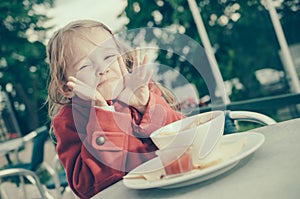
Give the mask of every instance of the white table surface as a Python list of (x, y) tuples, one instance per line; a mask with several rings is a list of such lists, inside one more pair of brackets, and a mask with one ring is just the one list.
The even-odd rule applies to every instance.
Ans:
[(263, 145), (253, 154), (242, 160), (239, 164), (229, 171), (214, 178), (200, 183), (184, 187), (173, 189), (156, 189), (136, 190), (125, 187), (121, 181), (113, 185), (94, 196), (93, 199), (119, 199), (123, 198), (130, 199), (159, 199), (163, 198), (178, 199), (192, 199), (196, 198), (203, 199), (255, 199), (296, 199), (300, 198), (300, 118), (272, 125), (250, 130), (254, 132), (259, 132), (265, 135), (266, 139)]

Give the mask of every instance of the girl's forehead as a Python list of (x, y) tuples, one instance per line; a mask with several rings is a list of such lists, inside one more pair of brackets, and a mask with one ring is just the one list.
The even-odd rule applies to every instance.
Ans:
[(84, 42), (87, 46), (91, 45), (96, 46), (106, 45), (110, 43), (113, 43), (113, 36), (107, 31), (101, 28), (92, 28), (90, 29), (85, 29), (74, 32), (74, 38), (72, 42), (74, 46), (82, 45)]
[(87, 57), (94, 49), (98, 48), (109, 49), (116, 48), (116, 45), (113, 38), (111, 34), (105, 30), (98, 28), (93, 30), (86, 30), (86, 32), (78, 31), (80, 32), (75, 32), (70, 43), (69, 52), (65, 52), (67, 53), (67, 59), (68, 65), (72, 65), (73, 66), (75, 65), (83, 59)]

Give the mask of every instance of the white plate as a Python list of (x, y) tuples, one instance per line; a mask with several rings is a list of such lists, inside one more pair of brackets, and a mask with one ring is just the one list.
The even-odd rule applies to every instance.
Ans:
[[(253, 132), (248, 132), (244, 133), (239, 133), (231, 134), (223, 136), (221, 140), (221, 144), (228, 144), (236, 142), (243, 138), (247, 138), (244, 146), (240, 152), (234, 156), (220, 163), (207, 168), (201, 170), (197, 169), (180, 176), (149, 181), (145, 179), (140, 178), (130, 179), (123, 179), (123, 183), (127, 188), (135, 189), (164, 188), (162, 189), (180, 187), (201, 182), (207, 180), (223, 173), (229, 170), (235, 166), (242, 159), (248, 156), (257, 150), (263, 143), (265, 139), (264, 135), (259, 133)], [(144, 170), (145, 170), (153, 165), (161, 165), (160, 159), (157, 157), (150, 160), (131, 171), (128, 175), (132, 173), (139, 173)], [(146, 164), (147, 168), (144, 168)]]

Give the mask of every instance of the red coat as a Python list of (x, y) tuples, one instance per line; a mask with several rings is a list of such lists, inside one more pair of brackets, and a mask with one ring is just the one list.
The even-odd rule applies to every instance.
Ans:
[(135, 109), (118, 102), (114, 104), (116, 112), (95, 108), (91, 108), (90, 103), (77, 98), (73, 98), (73, 104), (64, 106), (53, 121), (54, 130), (57, 141), (57, 153), (66, 171), (69, 184), (73, 191), (81, 198), (89, 198), (109, 186), (118, 181), (128, 172), (137, 166), (155, 156), (154, 151), (157, 149), (149, 137), (153, 131), (167, 124), (182, 118), (183, 115), (173, 110), (162, 97), (160, 91), (150, 92), (150, 98), (145, 113), (142, 115)]

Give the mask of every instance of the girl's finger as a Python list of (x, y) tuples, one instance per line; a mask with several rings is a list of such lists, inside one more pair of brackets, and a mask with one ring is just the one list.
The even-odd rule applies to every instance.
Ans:
[(73, 88), (73, 91), (80, 97), (84, 99), (90, 99), (95, 100), (97, 99), (95, 95), (96, 95), (95, 93), (97, 92), (95, 88), (88, 87), (87, 85), (82, 82), (78, 80), (76, 83), (72, 82), (69, 82), (66, 84)]
[(81, 92), (81, 90), (85, 90), (85, 88), (88, 88), (88, 85), (85, 83), (72, 76), (71, 75), (68, 79), (69, 81), (67, 82), (67, 86), (68, 86), (74, 90), (76, 92)]
[(72, 90), (74, 90), (76, 85), (74, 82), (69, 81), (69, 83), (68, 81), (66, 85)]
[(77, 79), (75, 77), (71, 76), (68, 77), (68, 82), (65, 84), (72, 90), (76, 89), (75, 88)]
[(76, 86), (87, 87), (88, 85), (87, 84), (72, 76), (69, 77), (69, 81), (71, 84), (69, 85)]
[(147, 55), (145, 55), (141, 66), (139, 67), (140, 75), (142, 78), (145, 78), (147, 71), (147, 67), (148, 61), (149, 59)]
[(120, 56), (117, 58), (120, 69), (123, 76), (124, 78), (125, 76), (128, 72), (127, 68), (123, 60), (122, 56)]
[(68, 82), (69, 81), (76, 83), (77, 80), (78, 79), (72, 76), (69, 76), (68, 78)]
[(147, 65), (141, 65), (138, 70), (140, 70), (138, 72), (138, 76), (143, 79), (145, 79), (147, 72)]
[(106, 102), (103, 96), (94, 88), (89, 86), (85, 83), (72, 76), (70, 76), (66, 85), (75, 93), (80, 97), (84, 99), (92, 100), (96, 100), (98, 105), (102, 106), (106, 105)]
[(154, 71), (153, 70), (149, 70), (149, 72), (148, 70), (145, 77), (146, 83), (149, 83), (153, 75)]
[(143, 65), (148, 64), (149, 60), (149, 58), (147, 54), (145, 54), (143, 61), (142, 65), (143, 63)]
[(135, 51), (134, 59), (133, 70), (136, 69), (137, 69), (137, 68), (140, 64), (140, 49), (138, 48), (136, 48)]

